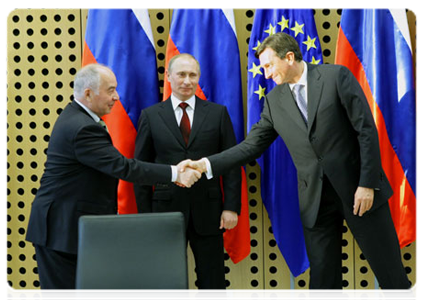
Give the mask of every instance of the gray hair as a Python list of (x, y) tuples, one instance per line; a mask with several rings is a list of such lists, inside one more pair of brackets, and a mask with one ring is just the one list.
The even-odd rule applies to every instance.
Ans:
[(74, 79), (74, 96), (76, 99), (80, 99), (84, 98), (84, 92), (87, 88), (92, 90), (97, 95), (99, 94), (99, 90), (101, 82), (101, 73), (107, 69), (111, 71), (107, 66), (100, 64), (90, 64), (85, 66), (78, 71)]

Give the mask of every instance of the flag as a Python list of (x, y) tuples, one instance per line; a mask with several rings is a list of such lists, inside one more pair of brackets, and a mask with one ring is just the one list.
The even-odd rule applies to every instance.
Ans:
[(416, 94), (416, 98), (417, 108), (416, 106), (417, 112), (417, 116), (419, 119), (420, 122), (420, 39), (419, 41), (419, 50), (417, 53), (417, 79)]
[(364, 90), (378, 130), (382, 164), (384, 170), (393, 189), (394, 193), (389, 202), (394, 223), (399, 239), (402, 248), (416, 240), (416, 108), (416, 102), (414, 70), (409, 30), (405, 10), (369, 9), (360, 10), (343, 10), (341, 20), (337, 45), (335, 63), (347, 66), (355, 76)]
[[(199, 62), (201, 69), (201, 75), (196, 93), (199, 98), (226, 106), (232, 121), (236, 137), (238, 143), (244, 139), (244, 129), (240, 62), (238, 45), (236, 35), (233, 10), (209, 9), (174, 9), (172, 17), (166, 55), (166, 67), (171, 58), (180, 53), (188, 53), (194, 56)], [(235, 228), (224, 233), (224, 246), (232, 261), (236, 264), (250, 254), (250, 237), (247, 188), (245, 170), (242, 168), (242, 186), (241, 213), (238, 219), (238, 224)], [(170, 83), (165, 79), (163, 100), (167, 99), (171, 93)]]
[[(279, 136), (264, 154), (257, 160), (261, 168), (261, 187), (262, 199), (270, 219), (274, 236), (278, 246), (291, 272), (296, 277), (308, 269), (309, 263), (306, 251), (302, 225), (300, 217), (297, 183), (297, 173), (291, 157), (285, 144)], [(248, 112), (247, 129), (250, 130), (253, 125), (259, 121), (264, 103), (265, 95), (273, 89), (276, 85), (272, 80), (266, 80), (260, 66), (260, 62), (255, 56), (256, 51), (262, 41), (269, 36), (279, 32), (284, 32), (294, 37), (300, 46), (304, 61), (316, 64), (322, 63), (322, 53), (314, 19), (313, 11), (309, 9), (274, 9), (256, 9), (249, 45), (248, 56)]]
[[(98, 9), (89, 10), (88, 15), (82, 63), (83, 66), (92, 63), (101, 63), (111, 68), (115, 74), (118, 82), (117, 90), (121, 98), (115, 104), (110, 114), (105, 116), (104, 120), (108, 128), (115, 147), (127, 158), (133, 158), (134, 154), (138, 118), (142, 109), (159, 102), (159, 91), (156, 58), (154, 45), (149, 16), (147, 10), (114, 9), (96, 10)], [(132, 183), (120, 180), (118, 188), (118, 210), (119, 214), (138, 213)]]

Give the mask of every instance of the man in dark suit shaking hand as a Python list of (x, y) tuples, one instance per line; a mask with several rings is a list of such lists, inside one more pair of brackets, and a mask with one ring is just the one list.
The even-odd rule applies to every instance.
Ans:
[(76, 75), (74, 82), (74, 100), (61, 113), (54, 126), (48, 148), (45, 169), (40, 186), (32, 206), (26, 239), (34, 243), (41, 289), (75, 289), (76, 261), (77, 263), (78, 220), (80, 216), (91, 214), (117, 214), (117, 190), (118, 178), (131, 182), (148, 184), (177, 182), (185, 186), (191, 186), (202, 175), (198, 173), (181, 173), (176, 166), (154, 164), (126, 158), (114, 148), (109, 134), (101, 117), (109, 113), (119, 97), (116, 89), (117, 81), (113, 71), (103, 65), (93, 64), (81, 69)]
[(238, 145), (224, 152), (196, 162), (184, 162), (205, 172), (208, 164), (209, 173), (215, 176), (230, 168), (244, 164), (258, 157), (265, 151), (278, 135), (282, 137), (290, 152), (297, 170), (300, 212), (304, 231), (307, 252), (310, 263), (310, 288), (327, 289), (342, 289), (342, 229), (344, 218), (376, 276), (381, 287), (386, 289), (409, 288), (410, 284), (402, 263), (398, 239), (392, 220), (388, 203), (392, 190), (381, 165), (378, 135), (370, 109), (362, 89), (350, 71), (345, 67), (334, 65), (312, 65), (304, 62), (296, 40), (288, 34), (277, 33), (264, 40), (257, 50), (256, 54), (267, 79), (272, 79), (277, 85), (266, 97), (260, 121), (254, 125), (245, 140)]

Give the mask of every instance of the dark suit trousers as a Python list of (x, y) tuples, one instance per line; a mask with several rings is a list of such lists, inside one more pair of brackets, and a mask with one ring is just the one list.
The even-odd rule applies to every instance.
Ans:
[(41, 246), (34, 244), (35, 250), (41, 289), (75, 289), (76, 275), (77, 255), (57, 251)]
[(313, 228), (304, 228), (306, 247), (310, 263), (310, 289), (342, 289), (342, 243), (343, 221), (345, 219), (353, 235), (370, 265), (382, 289), (405, 289), (410, 287), (410, 283), (407, 277), (401, 258), (399, 243), (390, 213), (389, 204), (385, 204), (370, 214), (365, 213), (362, 217), (353, 215), (353, 208), (343, 207), (341, 200), (327, 178), (325, 177), (323, 184), (322, 197), (316, 224)]
[(199, 235), (195, 230), (192, 222), (192, 218), (190, 218), (187, 231), (187, 240), (189, 241), (195, 260), (195, 269), (197, 276), (196, 286), (200, 289), (225, 289), (226, 287), (224, 263), (223, 234), (213, 235)]

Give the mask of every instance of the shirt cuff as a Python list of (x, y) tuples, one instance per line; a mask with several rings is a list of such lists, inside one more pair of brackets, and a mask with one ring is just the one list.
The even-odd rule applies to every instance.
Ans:
[(206, 169), (207, 169), (205, 173), (205, 174), (207, 178), (208, 179), (212, 179), (213, 177), (213, 175), (210, 162), (207, 158), (203, 158), (206, 165)]
[(171, 182), (175, 182), (177, 179), (178, 173), (177, 166), (171, 165), (172, 175), (172, 177)]

